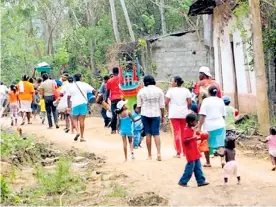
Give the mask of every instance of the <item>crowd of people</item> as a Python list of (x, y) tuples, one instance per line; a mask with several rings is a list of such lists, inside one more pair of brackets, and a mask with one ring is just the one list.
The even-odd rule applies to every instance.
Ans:
[[(157, 151), (157, 160), (161, 162), (161, 147), (160, 130), (165, 118), (169, 119), (171, 126), (176, 154), (176, 158), (186, 157), (187, 163), (183, 174), (178, 184), (183, 187), (187, 187), (190, 179), (194, 173), (199, 187), (210, 184), (205, 179), (200, 161), (201, 153), (205, 155), (206, 162), (202, 167), (211, 167), (210, 156), (220, 156), (224, 175), (224, 182), (228, 183), (229, 176), (234, 174), (237, 178), (239, 184), (241, 180), (238, 164), (235, 160), (235, 109), (230, 105), (231, 101), (230, 97), (222, 96), (222, 92), (218, 84), (213, 80), (208, 67), (200, 67), (199, 72), (199, 80), (192, 90), (182, 87), (184, 82), (181, 77), (175, 76), (171, 82), (171, 86), (166, 94), (157, 86), (154, 77), (150, 75), (146, 75), (143, 80), (144, 87), (137, 93), (137, 102), (131, 109), (127, 107), (127, 102), (121, 95), (119, 84), (119, 69), (114, 67), (111, 74), (105, 76), (99, 90), (82, 81), (82, 75), (78, 73), (72, 76), (65, 72), (59, 80), (54, 80), (45, 72), (41, 78), (30, 78), (25, 74), (19, 83), (11, 85), (9, 90), (2, 82), (0, 87), (1, 109), (1, 117), (8, 99), (12, 127), (18, 125), (18, 113), (21, 118), (20, 125), (24, 125), (27, 118), (27, 124), (31, 124), (31, 115), (35, 119), (38, 112), (43, 125), (47, 116), (48, 128), (59, 127), (59, 113), (65, 120), (66, 126), (64, 131), (74, 133), (74, 140), (86, 141), (84, 137), (85, 127), (85, 119), (88, 112), (88, 108), (91, 97), (101, 97), (101, 101), (97, 102), (102, 105), (101, 113), (105, 127), (111, 128), (111, 134), (119, 133), (122, 138), (125, 162), (128, 158), (128, 142), (130, 151), (131, 159), (135, 159), (134, 150), (140, 147), (145, 136), (148, 153), (148, 159), (152, 160), (152, 137), (154, 140)], [(276, 129), (272, 127), (270, 136), (265, 140), (260, 141), (269, 143), (269, 149), (274, 171), (276, 167)]]

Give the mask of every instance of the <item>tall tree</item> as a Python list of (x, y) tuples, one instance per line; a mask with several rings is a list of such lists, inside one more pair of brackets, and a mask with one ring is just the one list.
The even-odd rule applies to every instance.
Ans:
[(262, 28), (260, 14), (260, 0), (249, 0), (249, 2), (252, 18), (252, 29), (254, 61), (254, 66), (256, 79), (256, 83), (257, 109), (258, 121), (260, 126), (260, 130), (262, 134), (266, 135), (268, 133), (269, 125), (269, 105), (267, 92), (268, 92), (266, 72), (265, 69), (264, 56), (262, 36)]
[(120, 0), (123, 11), (127, 25), (131, 39), (131, 41), (135, 42), (133, 41), (135, 41), (134, 31), (133, 33), (132, 25), (130, 21), (128, 13), (125, 2), (124, 0)]
[(164, 35), (167, 33), (166, 26), (164, 11), (164, 0), (160, 0), (160, 4), (159, 6), (161, 19), (162, 33)]
[(112, 22), (114, 34), (116, 42), (119, 43), (120, 41), (120, 37), (118, 27), (117, 19), (116, 14), (116, 10), (114, 0), (109, 0), (111, 12), (112, 18)]

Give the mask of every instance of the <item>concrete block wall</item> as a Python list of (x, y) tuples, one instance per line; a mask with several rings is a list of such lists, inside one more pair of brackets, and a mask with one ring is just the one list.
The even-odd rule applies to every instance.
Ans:
[(151, 43), (151, 59), (156, 65), (156, 76), (155, 76), (157, 80), (167, 80), (169, 76), (173, 76), (177, 75), (181, 76), (184, 80), (189, 81), (193, 80), (194, 81), (198, 81), (198, 69), (202, 66), (209, 66), (214, 76), (214, 58), (212, 49), (211, 51), (211, 57), (209, 53), (209, 48), (203, 44), (203, 40), (199, 41), (196, 32), (191, 32), (185, 34), (181, 36), (170, 36), (162, 37)]

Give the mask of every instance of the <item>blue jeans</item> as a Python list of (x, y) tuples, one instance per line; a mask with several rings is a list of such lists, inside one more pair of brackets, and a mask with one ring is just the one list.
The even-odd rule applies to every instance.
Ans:
[(140, 143), (141, 137), (141, 130), (134, 130), (134, 136), (133, 145), (134, 147), (138, 147)]
[(198, 160), (193, 161), (186, 164), (184, 172), (179, 182), (180, 183), (184, 185), (186, 185), (189, 181), (194, 173), (196, 180), (198, 185), (205, 183), (205, 178), (202, 171), (201, 167), (201, 163), (199, 158)]
[(51, 114), (53, 114), (53, 116), (55, 124), (59, 123), (58, 122), (58, 117), (57, 113), (56, 106), (53, 105), (54, 100), (55, 100), (54, 96), (44, 96), (45, 104), (47, 115), (48, 123), (49, 127), (52, 127), (53, 125), (52, 118)]
[(106, 112), (107, 112), (105, 108), (102, 108), (101, 110), (101, 114), (104, 120), (105, 126), (105, 127), (108, 126), (109, 123), (111, 119), (108, 117), (107, 118)]

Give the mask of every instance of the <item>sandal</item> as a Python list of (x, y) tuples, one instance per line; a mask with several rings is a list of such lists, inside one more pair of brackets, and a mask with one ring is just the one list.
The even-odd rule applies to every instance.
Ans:
[(21, 125), (22, 126), (26, 123), (24, 122), (22, 122)]
[(80, 142), (86, 142), (86, 141), (83, 137), (82, 139), (81, 137)]
[(204, 164), (203, 167), (211, 167), (211, 164)]
[(74, 141), (77, 141), (80, 135), (81, 134), (77, 134), (74, 139)]
[(162, 159), (161, 160), (161, 155), (158, 155), (157, 157), (157, 161), (161, 161)]
[(66, 128), (65, 133), (67, 133), (71, 130), (69, 129), (67, 129)]

